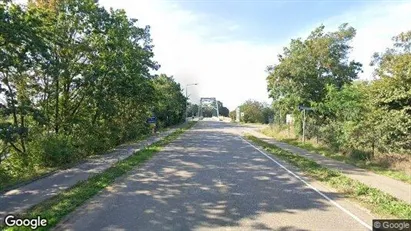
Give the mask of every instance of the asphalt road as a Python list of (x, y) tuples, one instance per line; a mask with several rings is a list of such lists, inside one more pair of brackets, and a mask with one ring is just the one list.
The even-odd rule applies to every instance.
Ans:
[(110, 167), (118, 161), (126, 158), (142, 148), (155, 142), (160, 140), (174, 131), (176, 129), (171, 129), (161, 133), (157, 136), (152, 136), (145, 140), (140, 142), (129, 144), (121, 145), (104, 155), (96, 156), (96, 158), (91, 158), (78, 165), (72, 167), (68, 169), (58, 171), (50, 175), (17, 188), (0, 193), (0, 224), (2, 224), (4, 219), (7, 214), (17, 214), (22, 212), (34, 205), (39, 203), (58, 194), (62, 191), (76, 184), (81, 181), (83, 181), (94, 175), (103, 171)]
[[(203, 121), (169, 145), (145, 164), (134, 170), (128, 175), (78, 209), (55, 229), (60, 230), (232, 230), (368, 230), (372, 217), (367, 212), (326, 188), (299, 175), (291, 166), (284, 165), (289, 171), (280, 166), (281, 162), (276, 163), (277, 160), (266, 156), (251, 145), (239, 137), (240, 129), (228, 123), (221, 122)], [(313, 188), (309, 187), (303, 180), (308, 181)]]

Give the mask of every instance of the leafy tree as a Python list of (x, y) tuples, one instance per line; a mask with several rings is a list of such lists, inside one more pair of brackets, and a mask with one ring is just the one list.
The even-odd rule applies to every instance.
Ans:
[(274, 111), (270, 106), (266, 105), (265, 105), (262, 111), (263, 117), (264, 117), (264, 121), (263, 123), (267, 124), (271, 122), (274, 118)]
[(43, 27), (40, 17), (44, 16), (44, 11), (37, 9), (32, 9), (25, 11), (20, 5), (5, 3), (0, 3), (0, 79), (1, 83), (0, 88), (0, 92), (1, 96), (5, 101), (0, 110), (3, 117), (0, 123), (2, 146), (2, 153), (7, 153), (10, 151), (16, 152), (23, 162), (24, 165), (28, 165), (27, 146), (29, 119), (39, 119), (39, 113), (34, 104), (35, 91), (37, 84), (35, 77), (35, 71), (40, 68), (44, 68), (45, 58), (47, 58), (47, 45), (42, 37), (47, 35)]
[(165, 74), (161, 74), (153, 79), (153, 84), (155, 89), (156, 95), (157, 103), (154, 109), (154, 113), (158, 118), (160, 122), (161, 126), (167, 126), (179, 123), (184, 121), (186, 105), (186, 99), (182, 92), (181, 86), (174, 81), (173, 77), (169, 77)]
[(217, 103), (219, 108), (219, 115), (221, 116), (228, 117), (229, 115), (229, 109), (225, 107), (224, 107), (222, 102), (218, 101)]
[(361, 71), (361, 64), (353, 61), (348, 61), (348, 55), (351, 48), (348, 44), (351, 39), (355, 36), (355, 29), (345, 24), (340, 26), (338, 31), (325, 33), (323, 25), (313, 30), (306, 40), (296, 39), (291, 40), (289, 47), (285, 47), (283, 54), (278, 56), (279, 64), (267, 67), (269, 74), (267, 78), (270, 96), (274, 101), (274, 106), (276, 110), (283, 114), (295, 112), (298, 105), (303, 105), (308, 106), (314, 102), (321, 102), (326, 94), (326, 85), (332, 85), (339, 89), (346, 83), (350, 83), (357, 78), (358, 71)]
[(188, 111), (187, 113), (189, 117), (193, 116), (197, 116), (199, 108), (200, 107), (196, 104), (194, 104), (188, 103)]
[[(167, 75), (153, 76), (151, 73), (160, 67), (153, 59), (154, 55), (149, 26), (143, 27), (137, 26), (137, 20), (128, 18), (124, 10), (106, 10), (93, 0), (68, 0), (60, 1), (30, 0), (27, 6), (20, 6), (10, 1), (0, 3), (0, 97), (5, 100), (0, 106), (1, 117), (0, 124), (0, 174), (6, 172), (25, 175), (35, 170), (29, 166), (56, 166), (71, 162), (89, 155), (99, 153), (125, 141), (134, 139), (148, 132), (147, 116), (158, 114), (163, 127), (183, 121), (186, 105), (186, 99), (181, 92), (180, 85)], [(20, 171), (23, 167), (27, 171)]]
[(215, 106), (207, 104), (205, 105), (203, 105), (202, 112), (203, 117), (211, 117), (216, 116), (217, 113), (216, 112)]
[(371, 101), (376, 109), (375, 113), (377, 114), (376, 118), (379, 122), (379, 129), (383, 131), (381, 139), (381, 149), (391, 152), (398, 151), (409, 152), (411, 148), (411, 31), (409, 31), (393, 37), (394, 47), (388, 49), (383, 53), (376, 53), (371, 64), (376, 66), (375, 76), (379, 79), (374, 80), (371, 89)]
[(368, 99), (367, 92), (369, 87), (367, 83), (363, 82), (357, 82), (354, 84), (346, 84), (340, 89), (332, 85), (327, 85), (326, 87), (327, 93), (322, 102), (316, 103), (313, 104), (317, 118), (321, 118), (321, 123), (320, 134), (315, 134), (318, 136), (326, 143), (337, 150), (343, 149), (349, 151), (361, 147), (368, 150), (373, 144), (372, 136), (367, 138), (365, 134), (373, 134), (372, 128), (368, 126), (371, 110), (368, 104)]
[[(244, 115), (240, 117), (240, 120), (247, 123), (269, 123), (272, 118), (273, 120), (274, 114), (274, 110), (268, 105), (264, 103), (259, 102), (255, 100), (247, 100), (247, 101), (243, 103), (240, 107), (240, 112), (245, 114)], [(234, 118), (235, 121), (236, 115), (236, 111), (232, 111), (234, 112), (230, 112), (230, 117)]]
[(241, 118), (242, 121), (248, 123), (264, 123), (264, 119), (263, 110), (264, 107), (263, 104), (257, 101), (253, 100), (248, 100), (240, 106), (240, 111), (245, 114)]
[[(217, 116), (217, 112), (216, 107), (214, 102), (208, 102), (204, 104), (203, 105), (202, 112), (204, 117), (210, 117)], [(219, 116), (223, 116), (228, 117), (229, 115), (229, 109), (225, 107), (221, 101), (217, 101), (218, 108), (219, 112)]]

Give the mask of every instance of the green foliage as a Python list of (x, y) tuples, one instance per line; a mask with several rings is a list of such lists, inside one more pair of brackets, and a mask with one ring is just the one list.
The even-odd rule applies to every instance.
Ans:
[(269, 123), (270, 119), (274, 116), (274, 112), (269, 106), (257, 101), (253, 100), (247, 100), (247, 101), (243, 103), (240, 107), (240, 112), (245, 114), (241, 118), (241, 122), (250, 123)]
[(382, 148), (390, 152), (398, 151), (411, 153), (411, 49), (411, 30), (393, 37), (394, 47), (386, 50), (385, 52), (380, 54), (376, 53), (372, 64), (377, 66), (375, 74), (378, 78), (373, 83), (370, 90), (370, 100), (378, 113), (375, 117), (379, 120), (378, 127), (379, 131), (384, 131), (381, 137)]
[(315, 108), (315, 116), (316, 122), (321, 121), (320, 127), (317, 136), (323, 141), (328, 144), (336, 150), (344, 149), (347, 150), (353, 150), (360, 147), (368, 149), (371, 148), (371, 145), (366, 147), (364, 145), (373, 143), (365, 133), (372, 133), (371, 128), (367, 124), (369, 118), (370, 110), (367, 100), (367, 92), (368, 84), (361, 82), (356, 82), (355, 84), (345, 85), (339, 90), (335, 86), (329, 85), (326, 86), (327, 91), (323, 101), (318, 103), (313, 103), (313, 108)]
[(41, 163), (47, 167), (58, 166), (65, 165), (78, 160), (78, 154), (72, 143), (69, 137), (60, 134), (58, 135), (52, 135), (46, 136), (38, 140), (38, 153)]
[(188, 110), (187, 114), (189, 117), (196, 116), (197, 116), (197, 115), (199, 111), (199, 106), (197, 104), (193, 104), (189, 103), (188, 106)]
[(245, 114), (241, 117), (241, 121), (243, 122), (250, 123), (264, 123), (263, 106), (263, 104), (257, 101), (252, 100), (248, 100), (240, 106), (240, 112)]
[(320, 165), (314, 161), (299, 155), (284, 150), (272, 144), (270, 144), (255, 137), (250, 135), (245, 137), (255, 143), (261, 146), (272, 154), (280, 158), (297, 167), (308, 175), (322, 182), (325, 182), (345, 195), (356, 200), (370, 209), (375, 213), (386, 217), (386, 215), (401, 219), (407, 219), (411, 218), (411, 208), (408, 203), (397, 199), (392, 196), (381, 191), (375, 188), (372, 188), (358, 181), (352, 179), (342, 174), (337, 171), (326, 168)]
[(217, 116), (216, 107), (212, 105), (208, 104), (204, 105), (203, 104), (202, 113), (203, 117), (210, 117)]
[(394, 38), (394, 48), (387, 49), (384, 53), (375, 54), (372, 64), (377, 67), (375, 73), (377, 79), (369, 83), (363, 82), (353, 82), (361, 70), (361, 64), (347, 59), (351, 48), (348, 44), (355, 35), (355, 29), (343, 23), (337, 32), (324, 33), (324, 26), (315, 29), (306, 40), (298, 39), (291, 40), (289, 47), (284, 48), (283, 54), (279, 56), (279, 64), (267, 67), (269, 74), (267, 78), (269, 92), (272, 99), (276, 119), (278, 123), (283, 122), (286, 114), (294, 114), (296, 133), (302, 134), (302, 113), (297, 110), (298, 105), (310, 106), (315, 110), (307, 112), (306, 131), (307, 138), (315, 137), (333, 148), (361, 158), (372, 159), (375, 151), (386, 152), (410, 153), (411, 147), (411, 44), (411, 32), (402, 33)]
[[(163, 127), (183, 121), (186, 100), (178, 83), (165, 75), (155, 76), (149, 73), (158, 69), (159, 65), (154, 61), (149, 26), (139, 27), (136, 19), (129, 19), (124, 10), (107, 10), (93, 0), (77, 0), (57, 1), (31, 0), (27, 6), (23, 7), (13, 3), (0, 2), (0, 95), (4, 103), (0, 105), (0, 172), (6, 172), (16, 168), (29, 168), (31, 172), (38, 167), (60, 166), (86, 156), (100, 153), (123, 142), (135, 139), (150, 132), (145, 119), (157, 113)], [(6, 175), (18, 177), (15, 173)]]
[(182, 92), (180, 84), (176, 83), (173, 78), (162, 74), (162, 75), (154, 77), (153, 81), (153, 85), (156, 93), (155, 98), (158, 101), (154, 107), (154, 115), (156, 115), (159, 121), (161, 127), (173, 125), (184, 121), (186, 106), (186, 99)]
[(335, 86), (339, 89), (346, 83), (350, 83), (352, 80), (357, 78), (357, 74), (361, 69), (361, 64), (353, 61), (348, 62), (348, 55), (351, 48), (348, 44), (351, 39), (355, 36), (355, 29), (346, 24), (342, 24), (337, 32), (324, 33), (324, 25), (313, 30), (306, 40), (296, 39), (291, 40), (290, 46), (284, 48), (283, 54), (278, 56), (279, 64), (268, 67), (269, 76), (267, 78), (269, 92), (274, 101), (275, 109), (282, 112), (282, 114), (295, 112), (298, 105), (304, 105), (308, 106), (312, 102), (321, 102), (325, 96), (327, 84)]
[[(56, 226), (61, 219), (101, 191), (102, 190), (114, 182), (118, 177), (122, 176), (131, 170), (152, 157), (156, 153), (161, 150), (162, 147), (174, 140), (186, 130), (195, 125), (195, 122), (191, 122), (185, 126), (185, 127), (174, 132), (163, 139), (137, 152), (102, 172), (97, 174), (86, 180), (81, 182), (57, 195), (38, 204), (27, 211), (22, 217), (36, 217), (40, 215), (48, 220), (48, 224), (47, 227), (41, 227), (37, 230), (49, 230)], [(18, 227), (2, 227), (6, 230), (31, 230), (30, 228)]]
[(224, 107), (222, 102), (218, 101), (217, 103), (219, 108), (219, 115), (221, 116), (228, 117), (229, 115), (229, 109), (225, 107)]
[[(203, 102), (202, 109), (202, 116), (205, 117), (210, 117), (217, 116), (217, 110), (215, 102), (214, 101), (212, 102)], [(217, 101), (217, 104), (219, 116), (221, 116), (228, 117), (230, 112), (229, 113), (229, 109), (225, 107), (221, 101)]]
[(232, 121), (234, 121), (232, 122), (236, 121), (236, 111), (234, 110), (235, 111), (231, 111), (229, 112), (229, 116), (231, 120)]
[(264, 120), (263, 124), (264, 123), (267, 124), (271, 122), (274, 117), (274, 111), (271, 107), (265, 106), (264, 107), (262, 111), (263, 116)]
[[(266, 135), (274, 138), (279, 141), (293, 145), (312, 152), (340, 161), (351, 164), (360, 168), (364, 168), (370, 171), (376, 172), (378, 174), (383, 175), (411, 184), (411, 175), (404, 170), (393, 169), (389, 167), (392, 163), (392, 156), (379, 156), (384, 158), (382, 159), (376, 159), (370, 160), (369, 153), (365, 152), (362, 150), (355, 149), (351, 151), (351, 155), (344, 155), (344, 153), (333, 150), (333, 148), (328, 146), (321, 143), (317, 143), (313, 141), (309, 142), (302, 142), (295, 138), (289, 138), (294, 136), (288, 134), (287, 128), (282, 127), (277, 125), (275, 125), (263, 129), (261, 132)], [(404, 162), (405, 168), (409, 168), (409, 164)]]

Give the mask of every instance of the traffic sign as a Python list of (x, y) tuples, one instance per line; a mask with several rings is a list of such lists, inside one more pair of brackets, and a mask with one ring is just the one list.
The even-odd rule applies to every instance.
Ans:
[(302, 106), (298, 106), (298, 109), (301, 110), (309, 110), (307, 111), (313, 110), (313, 108)]
[(157, 119), (154, 115), (153, 117), (148, 118), (147, 121), (149, 123), (156, 123)]

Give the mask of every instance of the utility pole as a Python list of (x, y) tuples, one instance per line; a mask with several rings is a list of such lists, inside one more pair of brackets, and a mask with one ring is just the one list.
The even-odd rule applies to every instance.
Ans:
[(185, 88), (186, 92), (186, 101), (187, 99), (186, 103), (185, 118), (185, 122), (187, 122), (188, 110), (188, 93), (187, 89), (189, 85), (190, 86), (198, 85), (198, 83), (194, 83), (192, 84), (187, 84), (186, 86), (186, 90)]

